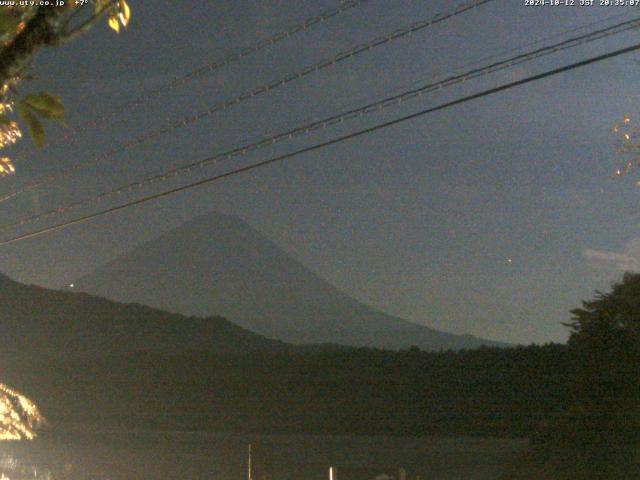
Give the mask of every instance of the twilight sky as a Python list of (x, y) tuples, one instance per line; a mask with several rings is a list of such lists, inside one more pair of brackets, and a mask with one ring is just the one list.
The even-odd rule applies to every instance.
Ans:
[[(390, 313), (446, 331), (520, 343), (565, 341), (569, 310), (640, 263), (640, 190), (635, 184), (637, 172), (613, 181), (611, 173), (628, 159), (615, 150), (619, 143), (610, 130), (625, 114), (639, 114), (640, 55), (631, 54), (468, 103), (256, 171), (26, 241), (0, 247), (0, 271), (24, 282), (59, 288), (136, 244), (211, 210), (240, 216), (301, 262), (355, 298)], [(460, 1), (372, 0), (273, 47), (142, 103), (138, 99), (151, 89), (338, 4), (338, 0), (130, 1), (133, 17), (128, 31), (116, 36), (103, 24), (67, 47), (40, 52), (33, 66), (38, 79), (21, 84), (23, 91), (46, 89), (60, 94), (68, 110), (68, 122), (78, 134), (62, 143), (63, 129), (48, 127), (48, 145), (38, 152), (27, 139), (11, 150), (18, 175), (0, 180), (0, 196), (50, 173), (63, 171), (168, 123), (291, 73), (359, 43), (456, 7)], [(526, 7), (523, 0), (498, 0), (252, 99), (152, 141), (101, 160), (93, 166), (0, 205), (1, 225), (228, 149), (436, 79), (640, 15), (640, 7)], [(487, 88), (638, 42), (637, 29), (421, 97), (410, 102), (128, 194), (20, 228), (0, 230), (3, 238), (259, 160), (290, 151)]]

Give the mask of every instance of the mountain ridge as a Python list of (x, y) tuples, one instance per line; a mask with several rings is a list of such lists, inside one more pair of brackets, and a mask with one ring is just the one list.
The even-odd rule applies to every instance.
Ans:
[(351, 297), (288, 255), (273, 242), (239, 218), (217, 213), (212, 213), (192, 219), (179, 227), (146, 242), (73, 282), (76, 289), (120, 301), (131, 301), (186, 315), (204, 316), (218, 314), (231, 319), (236, 324), (266, 337), (296, 344), (323, 343), (336, 343), (350, 346), (401, 349), (414, 345), (427, 350), (473, 348), (483, 345), (502, 346), (506, 344), (472, 336), (447, 333), (381, 312)]
[(211, 316), (207, 318), (189, 317), (133, 303), (123, 304), (81, 292), (58, 291), (31, 285), (23, 285), (0, 273), (0, 334), (3, 338), (12, 340), (0, 346), (0, 358), (10, 359), (91, 358), (126, 355), (143, 352), (170, 354), (199, 351), (221, 354), (242, 354), (257, 351), (277, 351), (287, 348), (284, 343), (268, 339), (252, 333), (219, 316)]

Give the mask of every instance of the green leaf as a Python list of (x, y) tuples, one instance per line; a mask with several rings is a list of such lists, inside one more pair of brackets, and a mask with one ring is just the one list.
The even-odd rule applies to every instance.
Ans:
[(23, 99), (24, 103), (40, 117), (59, 121), (63, 120), (65, 109), (58, 97), (47, 92), (43, 92), (36, 94), (28, 94)]
[(13, 122), (12, 121), (10, 118), (3, 114), (0, 114), (0, 125), (9, 125)]
[(17, 105), (17, 109), (19, 116), (23, 119), (27, 126), (32, 139), (36, 147), (40, 148), (44, 145), (45, 135), (42, 124), (24, 101), (20, 101)]

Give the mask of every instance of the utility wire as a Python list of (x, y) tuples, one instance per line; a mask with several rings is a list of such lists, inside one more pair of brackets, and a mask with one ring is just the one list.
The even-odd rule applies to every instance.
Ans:
[[(443, 75), (439, 74), (432, 74), (419, 80), (415, 80), (392, 88), (387, 88), (374, 94), (368, 94), (364, 96), (360, 96), (356, 102), (352, 100), (339, 106), (341, 110), (347, 108), (350, 110), (363, 102), (370, 102), (377, 98), (394, 95), (407, 90), (417, 88), (426, 81), (433, 81), (438, 78), (449, 78), (460, 74), (459, 72), (463, 71), (472, 67), (478, 67), (490, 61), (493, 66), (493, 62), (502, 57), (508, 55), (539, 45), (544, 42), (564, 37), (577, 32), (587, 30), (593, 27), (607, 23), (614, 20), (628, 17), (627, 13), (613, 15), (604, 18), (541, 38), (540, 37), (533, 41), (525, 43), (521, 43), (517, 46), (501, 50), (497, 52), (449, 69)], [(606, 29), (620, 27), (620, 23)], [(309, 117), (305, 117), (305, 123), (311, 120)], [(621, 32), (612, 32), (611, 35)]]
[(187, 126), (212, 115), (217, 112), (228, 109), (252, 98), (265, 93), (270, 92), (287, 84), (330, 67), (361, 54), (442, 22), (495, 0), (475, 0), (471, 2), (462, 3), (447, 13), (440, 13), (428, 19), (419, 21), (386, 35), (376, 37), (366, 43), (359, 45), (313, 64), (279, 79), (266, 84), (261, 85), (223, 102), (215, 104), (190, 116), (172, 122), (165, 126), (131, 140), (123, 142), (119, 145), (89, 160), (77, 164), (64, 172), (47, 176), (10, 193), (0, 196), (0, 203), (8, 200), (20, 194), (38, 187), (66, 177), (75, 172), (145, 143), (156, 140), (176, 130)]
[(190, 172), (195, 169), (218, 163), (220, 161), (242, 156), (259, 149), (286, 141), (299, 136), (326, 129), (333, 125), (355, 119), (387, 108), (396, 106), (416, 97), (499, 71), (561, 51), (640, 27), (640, 17), (572, 38), (478, 68), (409, 90), (321, 120), (312, 122), (240, 147), (150, 176), (139, 181), (115, 188), (70, 204), (43, 212), (0, 227), (0, 231), (34, 222), (50, 216), (65, 213), (106, 199), (115, 195), (136, 190)]
[(337, 7), (324, 12), (284, 31), (279, 32), (267, 39), (259, 42), (254, 45), (242, 49), (238, 52), (232, 54), (219, 61), (211, 62), (171, 81), (166, 84), (145, 93), (145, 100), (150, 96), (156, 96), (191, 81), (196, 78), (214, 71), (241, 60), (252, 54), (259, 52), (279, 42), (291, 37), (327, 20), (355, 7), (359, 6), (369, 0), (350, 0), (342, 3)]
[[(145, 91), (133, 102), (125, 103), (115, 107), (116, 111), (122, 108), (129, 108), (146, 105), (155, 97), (188, 83), (199, 77), (223, 68), (240, 61), (251, 55), (262, 51), (282, 41), (292, 37), (328, 20), (365, 3), (370, 0), (349, 0), (343, 2), (336, 7), (324, 11), (315, 16), (308, 18), (297, 24), (285, 30), (279, 31), (268, 38), (234, 52), (219, 60), (209, 62), (159, 86)], [(103, 115), (99, 118), (83, 125), (83, 129), (100, 125), (114, 119), (118, 112), (107, 115)], [(77, 135), (77, 130), (73, 130), (73, 135), (69, 135), (54, 144), (61, 144)]]
[[(478, 67), (490, 62), (490, 66), (493, 66), (495, 61), (506, 55), (513, 54), (538, 45), (546, 41), (557, 39), (576, 32), (588, 30), (589, 28), (604, 24), (615, 19), (627, 18), (628, 14), (624, 13), (611, 16), (576, 27), (553, 34), (543, 38), (539, 38), (533, 41), (515, 46), (464, 64), (448, 70), (444, 75), (432, 74), (424, 78), (392, 88), (387, 88), (381, 91), (360, 96), (357, 101), (352, 100), (341, 104), (335, 109), (343, 111), (347, 108), (347, 114), (360, 106), (365, 102), (365, 107), (360, 107), (361, 110), (373, 104), (369, 102), (377, 103), (377, 99), (394, 97), (402, 92), (403, 94), (416, 89), (424, 88), (425, 82), (433, 82), (440, 78), (451, 79), (459, 75), (466, 75), (470, 73), (462, 74), (460, 72), (473, 67)], [(305, 133), (311, 133), (316, 130), (311, 126), (318, 123), (322, 123), (325, 121), (313, 121), (312, 117), (307, 116), (299, 120), (306, 125), (309, 124), (309, 130), (305, 127)], [(629, 28), (625, 28), (618, 31), (611, 31), (610, 36), (637, 27), (633, 25)], [(606, 31), (610, 29), (616, 29), (622, 25), (620, 23), (606, 29), (593, 32), (593, 34)], [(275, 135), (275, 130), (267, 130), (264, 135)], [(532, 50), (531, 54), (535, 53), (541, 56), (545, 55), (545, 53)], [(578, 37), (571, 37), (567, 42), (573, 41)], [(572, 45), (568, 45), (561, 50), (574, 47)], [(502, 68), (507, 68), (514, 65), (508, 65)], [(559, 49), (548, 53), (556, 53)], [(545, 47), (545, 49), (550, 49), (554, 47)], [(502, 62), (509, 62), (511, 59)]]
[(513, 88), (540, 80), (635, 51), (640, 50), (640, 43), (554, 69), (516, 81), (508, 83), (454, 100), (411, 114), (314, 145), (220, 174), (213, 176), (185, 185), (147, 196), (116, 206), (109, 208), (21, 235), (0, 242), (0, 246), (50, 233), (72, 225), (79, 224), (98, 217), (194, 188), (221, 180), (242, 173), (254, 170), (303, 154), (311, 152), (383, 129), (400, 124), (419, 117)]

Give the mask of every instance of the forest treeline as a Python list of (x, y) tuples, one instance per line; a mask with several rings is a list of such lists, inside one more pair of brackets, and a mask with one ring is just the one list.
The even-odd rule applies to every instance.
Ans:
[(526, 436), (545, 419), (564, 413), (572, 403), (570, 382), (573, 372), (566, 345), (551, 345), (508, 348), (485, 348), (455, 352), (425, 352), (415, 348), (398, 352), (361, 348), (319, 347), (281, 352), (240, 355), (217, 355), (194, 352), (178, 355), (140, 354), (89, 362), (50, 362), (15, 366), (4, 374), (7, 382), (29, 395), (36, 401), (51, 422), (82, 422), (153, 428), (240, 431), (407, 435), (438, 434), (457, 435), (461, 434)]
[(221, 318), (191, 319), (144, 307), (122, 305), (88, 296), (20, 286), (6, 279), (0, 290), (3, 300), (0, 310), (2, 334), (16, 341), (0, 352), (4, 381), (36, 402), (53, 427), (62, 422), (138, 428), (235, 432), (389, 435), (480, 435), (529, 437), (532, 446), (514, 472), (510, 480), (594, 478), (640, 479), (640, 274), (627, 274), (606, 293), (599, 292), (570, 313), (568, 344), (428, 352), (415, 347), (399, 351), (324, 345), (296, 346), (259, 337)]

